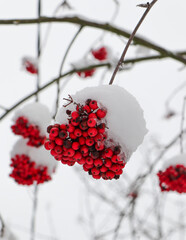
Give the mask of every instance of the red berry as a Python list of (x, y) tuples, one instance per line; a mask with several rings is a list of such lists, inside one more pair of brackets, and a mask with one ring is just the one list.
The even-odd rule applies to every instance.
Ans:
[(74, 160), (76, 161), (80, 161), (82, 158), (82, 154), (80, 152), (76, 152), (74, 156), (73, 157)]
[(121, 168), (120, 170), (116, 171), (115, 172), (116, 175), (121, 175), (123, 172)]
[(100, 155), (98, 151), (95, 151), (91, 152), (91, 156), (94, 160), (95, 159), (99, 158)]
[(54, 137), (58, 136), (59, 132), (59, 129), (55, 127), (53, 127), (52, 129), (51, 127), (50, 134), (53, 138)]
[(101, 159), (95, 159), (94, 161), (94, 165), (95, 167), (99, 167), (103, 165), (103, 160)]
[(89, 150), (87, 146), (85, 145), (83, 145), (80, 149), (81, 153), (84, 154), (88, 153)]
[(107, 158), (111, 158), (113, 154), (113, 151), (109, 148), (108, 147), (105, 151), (105, 155)]
[(79, 117), (79, 113), (76, 111), (75, 111), (71, 113), (71, 117), (74, 118), (75, 118)]
[(72, 124), (68, 124), (67, 126), (67, 130), (69, 133), (73, 133), (75, 129), (75, 128)]
[(85, 139), (84, 137), (80, 137), (79, 139), (79, 143), (80, 145), (84, 145), (86, 140)]
[(79, 142), (74, 142), (72, 143), (72, 147), (74, 150), (78, 150), (80, 146)]
[(87, 167), (85, 168), (89, 170), (93, 168), (95, 166), (93, 164), (89, 164), (85, 163), (83, 166)]
[(102, 61), (107, 59), (107, 54), (108, 56), (107, 49), (104, 47), (102, 47), (96, 50), (92, 50), (91, 52), (94, 57), (100, 61)]
[(81, 122), (79, 127), (83, 130), (89, 129), (88, 128), (87, 121), (83, 121)]
[(49, 141), (48, 144), (48, 148), (50, 149), (54, 149), (56, 145), (55, 144), (53, 141)]
[(82, 131), (78, 128), (74, 130), (74, 134), (76, 137), (80, 137), (82, 135)]
[(87, 122), (87, 125), (90, 127), (95, 127), (97, 122), (96, 122), (95, 118), (89, 118)]
[(80, 122), (80, 118), (78, 117), (79, 118), (74, 118), (71, 120), (71, 124), (74, 126), (78, 126)]
[(91, 137), (95, 137), (97, 135), (98, 131), (96, 128), (89, 128), (88, 131), (88, 135)]
[(82, 134), (84, 138), (85, 136), (85, 139), (88, 135), (88, 132), (84, 131)]
[(94, 110), (98, 108), (97, 101), (93, 100), (91, 100), (89, 104), (89, 107)]
[(98, 175), (100, 172), (101, 171), (96, 168), (94, 166), (91, 170), (92, 175)]
[(104, 165), (108, 168), (110, 168), (112, 165), (112, 161), (110, 159), (106, 159), (104, 163)]
[(107, 171), (106, 173), (106, 177), (109, 179), (113, 179), (115, 175), (115, 173), (111, 171)]
[(74, 135), (74, 133), (70, 133), (69, 136), (70, 138), (74, 140), (77, 139), (77, 136)]
[(97, 119), (97, 115), (94, 113), (90, 113), (88, 117), (89, 118)]
[(62, 147), (58, 146), (57, 145), (54, 149), (55, 152), (59, 154), (62, 153)]
[(103, 150), (105, 146), (104, 147), (104, 143), (100, 142), (97, 142), (95, 145), (96, 150), (98, 151), (102, 151)]
[(63, 144), (63, 147), (67, 149), (66, 150), (70, 149), (72, 145), (71, 141), (67, 140), (65, 140)]
[(69, 157), (73, 157), (75, 153), (75, 151), (71, 148), (67, 150), (67, 154)]
[(117, 172), (121, 169), (119, 165), (120, 164), (113, 164), (110, 168), (110, 170), (114, 171), (112, 172)]
[(94, 161), (93, 160), (89, 155), (87, 158), (86, 156), (86, 160), (85, 158), (87, 164), (92, 165)]
[(87, 138), (86, 141), (86, 145), (90, 147), (91, 146), (94, 144), (94, 139), (90, 138)]
[(92, 112), (91, 111), (90, 107), (87, 105), (86, 104), (83, 108), (83, 110), (87, 112), (88, 113)]
[(81, 165), (85, 164), (86, 160), (85, 162), (85, 158), (82, 158), (79, 160), (76, 161)]
[(94, 138), (95, 142), (101, 142), (103, 139), (103, 135), (100, 133), (98, 133)]
[(93, 175), (92, 173), (92, 177), (95, 179), (100, 179), (102, 177), (98, 174), (99, 175)]
[(103, 173), (107, 172), (108, 168), (103, 165), (100, 169), (101, 172)]
[[(51, 149), (50, 146), (50, 141), (46, 141), (44, 144), (44, 146), (46, 150), (50, 150)], [(55, 144), (54, 143), (54, 145), (55, 145)]]
[(50, 133), (50, 131), (53, 127), (53, 125), (49, 125), (47, 128), (47, 132)]
[(56, 138), (55, 141), (56, 144), (60, 146), (63, 145), (63, 140), (60, 138)]
[(105, 117), (107, 112), (106, 111), (105, 109), (98, 109), (96, 113), (97, 117), (100, 118), (100, 119)]
[(105, 131), (105, 127), (107, 126), (103, 123), (102, 123), (100, 124), (99, 124), (97, 128), (99, 133), (104, 133)]
[(61, 124), (60, 127), (61, 130), (66, 130), (67, 128), (68, 127), (64, 124)]
[(84, 164), (83, 167), (84, 171), (88, 172), (89, 170), (86, 166), (86, 164)]
[(59, 136), (61, 139), (65, 139), (67, 136), (67, 132), (64, 130), (62, 130), (59, 132)]

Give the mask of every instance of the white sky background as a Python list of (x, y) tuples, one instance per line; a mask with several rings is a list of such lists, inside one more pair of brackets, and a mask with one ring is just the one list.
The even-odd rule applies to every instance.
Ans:
[[(143, 107), (148, 129), (150, 133), (156, 134), (160, 140), (166, 143), (180, 130), (180, 120), (179, 116), (167, 122), (162, 119), (165, 100), (174, 89), (186, 80), (185, 69), (180, 70), (183, 65), (173, 60), (165, 60), (136, 64), (132, 70), (118, 74), (114, 83), (124, 87), (134, 95)], [(70, 240), (74, 238), (83, 240), (87, 238), (82, 227), (78, 222), (77, 217), (81, 209), (83, 186), (78, 176), (72, 168), (59, 164), (58, 170), (52, 181), (40, 187), (39, 198), (39, 207), (37, 221), (38, 232), (56, 236), (62, 240)], [(0, 105), (8, 107), (35, 89), (35, 77), (28, 74), (21, 70), (21, 59), (25, 56), (36, 57), (36, 25), (28, 25), (16, 26), (0, 25), (0, 79), (1, 83), (0, 92)], [(0, 127), (0, 147), (1, 151), (0, 166), (0, 212), (16, 233), (20, 240), (28, 239), (28, 234), (23, 230), (29, 228), (30, 224), (32, 188), (19, 186), (7, 176), (10, 171), (9, 164), (10, 160), (9, 154), (14, 143), (17, 139), (10, 131), (12, 113), (6, 118), (2, 121)], [(186, 0), (159, 0), (152, 9), (139, 30), (138, 34), (147, 38), (157, 44), (171, 50), (186, 50), (186, 32), (185, 28), (186, 16)], [(62, 23), (52, 25), (50, 35), (41, 58), (41, 75), (43, 84), (54, 78), (58, 75), (60, 63), (66, 48), (77, 30), (77, 26)], [(110, 20), (115, 5), (113, 0), (70, 0), (71, 5), (82, 15), (93, 20), (106, 22)], [(23, 18), (35, 18), (37, 11), (37, 0), (0, 0), (0, 19)], [(70, 64), (82, 58), (102, 32), (92, 28), (86, 28), (81, 33), (71, 50), (66, 61), (65, 70), (69, 69)], [(115, 21), (116, 25), (128, 30), (132, 30), (142, 14), (144, 9), (134, 7), (142, 1), (121, 0), (119, 13)], [(71, 81), (67, 85), (61, 99), (68, 94), (87, 86), (97, 86), (104, 70), (98, 70), (93, 78), (82, 80), (76, 76), (70, 77)], [(103, 43), (109, 46), (120, 55), (125, 43), (116, 36), (108, 33)], [(47, 104), (51, 110), (55, 102), (55, 88), (51, 87), (41, 94), (41, 102)], [(56, 0), (43, 0), (42, 14), (50, 17), (60, 2)], [(173, 100), (172, 105), (178, 112), (182, 109), (182, 98), (186, 91), (183, 90), (180, 95)], [(129, 173), (141, 157), (139, 149), (125, 168)], [(105, 84), (109, 82), (112, 72), (108, 72), (104, 80)], [(133, 56), (135, 49), (131, 46), (127, 56)], [(42, 26), (42, 36), (45, 35), (47, 24)], [(64, 14), (59, 11), (58, 16)]]

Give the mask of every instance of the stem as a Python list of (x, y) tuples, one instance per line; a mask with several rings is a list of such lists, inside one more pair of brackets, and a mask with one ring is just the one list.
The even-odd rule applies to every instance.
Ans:
[(119, 69), (119, 68), (123, 62), (128, 49), (137, 31), (141, 25), (148, 13), (152, 7), (156, 2), (158, 0), (154, 0), (149, 4), (147, 4), (147, 8), (146, 10), (137, 24), (130, 37), (124, 49), (122, 54), (116, 67), (114, 71), (110, 81), (109, 84), (110, 85), (112, 85), (114, 81), (116, 75)]
[(182, 155), (183, 152), (183, 138), (184, 128), (185, 114), (186, 101), (186, 97), (185, 95), (183, 102), (182, 115), (181, 120), (181, 124), (180, 139), (180, 151)]
[(38, 195), (38, 186), (36, 182), (35, 181), (34, 187), (34, 191), (33, 206), (32, 212), (31, 225), (31, 240), (34, 240), (35, 238), (35, 232), (36, 220), (36, 216), (38, 201), (38, 197), (37, 199)]
[[(59, 74), (60, 77), (61, 75), (63, 70), (64, 64), (66, 60), (68, 54), (74, 42), (83, 28), (83, 26), (81, 26), (76, 33), (70, 43), (66, 51), (62, 61), (61, 64)], [(57, 83), (57, 93), (56, 104), (56, 108), (55, 115), (59, 106), (59, 102), (60, 90), (60, 78), (59, 78), (56, 83)]]
[[(41, 34), (41, 30), (40, 23), (38, 23), (37, 34), (37, 53), (38, 67), (37, 80), (36, 84), (37, 90), (39, 89), (40, 85), (40, 76), (39, 65), (40, 49)], [(38, 18), (42, 17), (41, 16), (41, 0), (38, 0)], [(37, 103), (39, 99), (38, 98), (38, 94), (36, 94), (36, 101)]]

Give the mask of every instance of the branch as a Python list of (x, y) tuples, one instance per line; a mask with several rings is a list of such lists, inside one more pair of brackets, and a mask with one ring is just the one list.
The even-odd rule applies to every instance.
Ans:
[[(77, 16), (73, 16), (75, 17), (64, 17), (60, 18), (50, 17), (42, 17), (34, 19), (16, 19), (4, 20), (0, 20), (0, 25), (23, 25), (28, 24), (49, 23), (51, 22), (56, 23), (70, 23), (75, 24), (86, 27), (91, 27), (111, 32), (123, 37), (128, 38), (130, 38), (131, 34), (131, 32), (129, 32), (123, 29), (115, 27), (114, 25), (109, 24), (105, 23), (101, 23), (88, 20), (82, 18)], [(133, 40), (135, 44), (137, 44), (154, 50), (160, 53), (161, 55), (169, 57), (183, 63), (184, 64), (186, 64), (186, 59), (179, 55), (149, 41), (144, 39), (144, 38), (135, 36)]]
[(158, 0), (154, 0), (149, 4), (148, 2), (147, 7), (147, 8), (143, 15), (142, 16), (136, 26), (131, 34), (131, 35), (124, 49), (122, 54), (116, 67), (112, 75), (111, 79), (109, 83), (109, 85), (112, 85), (116, 75), (119, 69), (119, 68), (123, 62), (126, 55), (128, 49), (135, 36), (136, 33), (139, 28), (147, 15), (152, 7), (157, 1)]

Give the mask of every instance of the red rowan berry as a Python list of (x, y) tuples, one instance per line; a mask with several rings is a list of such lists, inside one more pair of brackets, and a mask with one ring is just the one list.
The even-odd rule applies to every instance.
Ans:
[(98, 131), (96, 128), (89, 128), (88, 131), (88, 135), (91, 137), (95, 137), (97, 135)]
[(85, 164), (86, 160), (85, 162), (85, 158), (82, 158), (79, 160), (76, 161), (81, 165)]
[(47, 128), (47, 132), (50, 133), (50, 131), (53, 127), (53, 125), (49, 125)]
[(97, 119), (97, 115), (94, 113), (90, 113), (88, 117), (89, 118)]
[(103, 165), (100, 169), (100, 172), (104, 173), (107, 172), (108, 168)]
[(56, 145), (55, 144), (53, 141), (48, 141), (48, 148), (50, 149), (54, 149)]
[(80, 118), (78, 117), (79, 118), (74, 118), (71, 120), (71, 124), (74, 126), (78, 126), (80, 123)]
[(85, 168), (89, 170), (93, 168), (95, 166), (93, 164), (89, 164), (85, 163), (83, 166), (87, 167)]
[(58, 154), (62, 153), (62, 147), (58, 146), (57, 145), (54, 149), (54, 151)]
[(82, 134), (84, 138), (88, 137), (88, 132), (86, 131), (85, 130)]
[(80, 146), (79, 142), (74, 142), (72, 143), (72, 147), (74, 150), (78, 150), (80, 147)]
[(74, 160), (76, 161), (80, 161), (82, 158), (82, 154), (80, 152), (76, 152), (74, 156), (73, 157)]
[(74, 130), (74, 134), (76, 137), (80, 137), (82, 135), (82, 131), (78, 128)]
[(110, 168), (110, 170), (114, 171), (112, 172), (117, 172), (121, 169), (119, 165), (120, 164), (113, 164)]
[(59, 132), (59, 129), (55, 127), (53, 127), (52, 129), (51, 127), (50, 134), (53, 138), (54, 137), (58, 136)]
[(103, 160), (98, 158), (99, 159), (95, 159), (94, 161), (94, 165), (95, 167), (99, 167), (103, 165)]
[(64, 145), (64, 149), (65, 147), (68, 151), (69, 147), (70, 149), (72, 145), (71, 141), (67, 140), (64, 140), (63, 147)]
[(85, 145), (83, 145), (80, 149), (81, 153), (84, 154), (88, 153), (89, 150), (87, 146)]
[(73, 133), (75, 129), (75, 128), (72, 124), (68, 124), (67, 126), (67, 130), (69, 133)]
[(90, 138), (87, 138), (86, 141), (86, 145), (90, 147), (91, 146), (94, 144), (94, 139)]
[(71, 113), (71, 117), (74, 118), (80, 117), (79, 116), (79, 115), (78, 111), (75, 111)]
[(44, 144), (44, 146), (46, 150), (50, 150), (51, 149), (49, 145), (50, 142), (48, 141), (47, 140)]
[(61, 130), (59, 133), (59, 138), (64, 139), (67, 137), (67, 132), (65, 130)]
[(98, 133), (94, 138), (95, 142), (99, 142), (103, 140), (103, 135), (100, 133)]
[(56, 138), (55, 141), (56, 144), (60, 146), (63, 145), (63, 140), (60, 138)]
[(120, 170), (116, 171), (115, 172), (116, 175), (121, 175), (123, 172), (121, 168)]
[(69, 136), (70, 138), (74, 140), (77, 139), (77, 136), (74, 135), (74, 133), (70, 133)]
[(106, 111), (105, 109), (98, 109), (96, 113), (97, 117), (100, 119), (104, 118), (105, 117), (107, 112)]
[(88, 113), (92, 112), (91, 111), (90, 107), (87, 105), (86, 104), (83, 108), (83, 110), (87, 112)]
[(105, 155), (107, 158), (111, 158), (113, 154), (113, 151), (109, 148), (108, 147), (105, 151)]
[(112, 179), (114, 178), (115, 174), (115, 173), (111, 171), (107, 171), (106, 173), (106, 177), (111, 180)]
[(92, 177), (95, 179), (100, 179), (102, 177), (98, 174), (99, 175), (93, 175), (92, 173)]
[(82, 145), (84, 145), (86, 141), (87, 140), (83, 137), (81, 137), (77, 140), (79, 140), (79, 144)]
[(85, 158), (86, 163), (90, 165), (92, 165), (94, 161), (93, 160), (90, 156), (89, 156)]
[(91, 100), (89, 104), (89, 107), (94, 110), (98, 108), (97, 101), (93, 100)]
[(101, 171), (96, 168), (94, 167), (91, 169), (92, 175), (98, 175), (100, 172)]
[(92, 50), (91, 52), (92, 54), (97, 60), (102, 61), (107, 59), (107, 55), (108, 55), (107, 51), (105, 47), (102, 47), (97, 50)]
[(61, 124), (60, 127), (61, 130), (66, 130), (67, 128), (68, 127), (64, 124)]
[(108, 168), (110, 168), (112, 165), (112, 161), (110, 159), (106, 159), (104, 163), (104, 165)]
[(86, 164), (84, 164), (83, 167), (84, 171), (88, 172), (89, 170), (86, 166)]
[(105, 148), (104, 143), (100, 142), (97, 142), (95, 145), (95, 147), (97, 151), (101, 151)]
[(96, 122), (95, 118), (89, 118), (87, 122), (87, 125), (90, 127), (95, 127), (97, 122)]
[(83, 121), (81, 122), (79, 127), (83, 130), (87, 130), (88, 128), (87, 121)]
[(73, 157), (75, 153), (75, 151), (71, 148), (70, 147), (67, 151), (67, 155), (70, 157)]
[(98, 151), (95, 151), (91, 152), (91, 156), (94, 160), (95, 159), (99, 158), (100, 155)]

